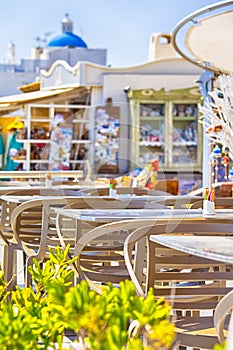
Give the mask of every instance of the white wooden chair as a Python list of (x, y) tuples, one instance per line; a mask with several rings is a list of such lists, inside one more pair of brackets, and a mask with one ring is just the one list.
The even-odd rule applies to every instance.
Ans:
[[(214, 328), (213, 313), (220, 299), (233, 288), (226, 285), (226, 281), (233, 281), (233, 273), (227, 270), (225, 265), (219, 262), (182, 253), (164, 247), (150, 241), (150, 235), (155, 234), (167, 234), (172, 232), (172, 234), (199, 235), (224, 235), (233, 233), (233, 224), (220, 224), (209, 221), (198, 222), (194, 220), (182, 220), (178, 223), (173, 225), (170, 220), (168, 225), (161, 224), (135, 229), (126, 239), (124, 249), (125, 262), (130, 276), (135, 285), (137, 291), (139, 295), (145, 296), (150, 288), (153, 287), (156, 298), (164, 297), (171, 303), (173, 310), (173, 320), (176, 326), (177, 338), (181, 346), (185, 347), (190, 346), (196, 348), (212, 349), (214, 344), (218, 342), (218, 338)], [(210, 312), (212, 316), (206, 317), (200, 315), (205, 310)], [(135, 249), (135, 246), (145, 243), (145, 249)], [(146, 268), (139, 262), (146, 259)]]
[[(3, 265), (4, 275), (6, 280), (9, 284), (9, 289), (11, 289), (10, 285), (14, 286), (15, 281), (13, 277), (17, 275), (12, 271), (14, 270), (16, 271), (17, 260), (17, 256), (16, 252), (19, 250), (22, 251), (22, 246), (19, 242), (15, 240), (12, 229), (11, 224), (11, 217), (13, 210), (20, 204), (12, 202), (2, 201), (1, 204), (1, 210), (0, 233), (0, 237), (3, 242)], [(66, 196), (77, 195), (79, 192), (63, 189), (44, 188), (40, 189), (29, 187), (30, 188), (25, 188), (13, 190), (12, 189), (4, 195), (23, 196), (41, 196), (52, 196), (57, 197), (58, 200)], [(66, 200), (63, 205), (67, 204)]]
[(121, 281), (130, 278), (124, 262), (124, 257), (123, 250), (124, 242), (129, 233), (136, 228), (154, 224), (156, 219), (135, 219), (133, 220), (126, 220), (113, 222), (94, 228), (81, 237), (76, 244), (72, 254), (78, 258), (76, 264), (75, 264), (79, 279), (83, 279), (87, 281), (92, 288), (99, 293), (102, 293), (102, 286), (110, 282), (117, 284)]
[[(73, 203), (76, 208), (83, 209), (110, 208), (125, 208), (125, 203), (118, 199), (111, 198), (79, 197), (63, 197), (57, 197), (53, 198), (45, 197), (38, 199), (28, 201), (17, 206), (13, 211), (11, 215), (11, 219), (14, 241), (18, 248), (22, 249), (22, 250), (26, 256), (25, 280), (26, 285), (31, 284), (31, 277), (28, 272), (28, 268), (32, 263), (35, 257), (39, 262), (43, 262), (48, 257), (49, 249), (61, 244), (56, 227), (56, 214), (52, 208), (57, 206), (62, 207), (66, 206), (70, 208)], [(66, 220), (61, 220), (60, 230), (66, 233), (62, 235), (64, 245), (71, 244), (71, 251), (77, 240), (77, 229), (75, 220), (64, 218)], [(8, 273), (8, 280), (12, 279), (13, 273), (12, 267), (9, 260)], [(82, 228), (87, 231), (94, 226), (86, 227)]]
[[(148, 188), (144, 187), (123, 187), (118, 186), (117, 188), (116, 186), (116, 191), (117, 195), (132, 195), (143, 196), (147, 195), (152, 196), (166, 196), (166, 195), (170, 196), (171, 194), (167, 192), (158, 190), (149, 190)], [(109, 188), (107, 187), (101, 188), (95, 187), (97, 188), (89, 188), (81, 190), (82, 193), (87, 195), (96, 196), (108, 196), (109, 194)]]
[[(153, 207), (153, 203), (162, 204), (160, 205), (173, 207), (176, 209), (183, 208), (187, 208), (197, 202), (201, 202), (201, 197), (197, 196), (193, 196), (185, 195), (183, 196), (173, 195), (167, 192), (156, 190), (150, 190), (144, 187), (139, 188), (125, 187), (116, 187), (117, 195), (121, 196), (122, 195), (132, 195), (133, 199), (133, 195), (142, 197), (142, 201), (144, 196), (157, 197), (153, 201), (144, 199), (147, 204), (147, 208)], [(93, 189), (79, 190), (83, 195), (98, 196), (109, 196), (109, 188), (97, 188)]]
[[(233, 348), (233, 320), (232, 316), (233, 304), (233, 290), (232, 290), (223, 297), (218, 304), (215, 311), (214, 316), (214, 323), (217, 335), (220, 343), (221, 343), (225, 340), (227, 340), (227, 350), (229, 350)], [(228, 332), (224, 331), (227, 328), (226, 323), (229, 324)], [(231, 318), (230, 322), (229, 323), (229, 318)]]
[(15, 187), (13, 186), (18, 187), (29, 188), (31, 187), (29, 183), (25, 181), (10, 181), (12, 180), (6, 181), (1, 181), (0, 179), (0, 186), (3, 187)]
[[(89, 196), (91, 197), (83, 197), (84, 206), (82, 208), (79, 202), (74, 202), (64, 207), (63, 209), (120, 209), (159, 209), (163, 210), (164, 206), (162, 204), (155, 202), (150, 203), (142, 199), (140, 200), (134, 200), (134, 198), (125, 201), (120, 198), (113, 198), (101, 196), (99, 197)], [(78, 224), (76, 219), (69, 218), (61, 213), (58, 213), (56, 219), (56, 226), (59, 237), (63, 247), (65, 250), (66, 244), (64, 241), (66, 238), (78, 233), (77, 231), (81, 232), (82, 230), (82, 235), (87, 232), (96, 227), (102, 225), (106, 223), (105, 221), (101, 222), (84, 222), (82, 219), (82, 222), (78, 221)], [(77, 236), (78, 240), (80, 237)], [(77, 225), (79, 226), (77, 230)]]

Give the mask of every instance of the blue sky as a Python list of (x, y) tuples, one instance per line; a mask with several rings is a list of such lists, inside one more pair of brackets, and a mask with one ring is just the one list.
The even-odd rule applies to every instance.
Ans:
[(15, 44), (17, 61), (29, 55), (31, 48), (37, 46), (36, 37), (44, 38), (44, 34), (50, 32), (53, 34), (47, 38), (50, 39), (54, 36), (61, 33), (61, 21), (66, 13), (69, 13), (69, 17), (74, 21), (74, 33), (81, 36), (87, 44), (89, 48), (103, 48), (107, 49), (107, 63), (114, 67), (125, 67), (132, 66), (143, 63), (147, 60), (150, 35), (154, 32), (171, 33), (178, 22), (191, 13), (207, 5), (216, 3), (216, 1), (206, 0), (99, 0), (37, 0), (8, 0), (1, 2), (1, 12), (0, 31), (1, 35), (0, 46), (0, 63), (5, 61), (8, 42), (12, 41)]

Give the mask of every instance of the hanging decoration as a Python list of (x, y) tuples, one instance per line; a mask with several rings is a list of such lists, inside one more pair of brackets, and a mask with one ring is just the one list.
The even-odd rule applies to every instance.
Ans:
[(210, 100), (206, 102), (204, 106), (199, 106), (199, 109), (202, 114), (199, 118), (199, 122), (203, 124), (204, 131), (211, 142), (215, 146), (212, 151), (209, 159), (211, 167), (211, 182), (216, 182), (232, 180), (229, 173), (230, 162), (233, 158), (233, 75), (219, 75), (217, 82), (218, 87), (214, 88), (213, 91), (209, 92)]
[(210, 92), (211, 101), (207, 101), (204, 106), (200, 106), (199, 109), (202, 114), (199, 119), (200, 123), (202, 123), (207, 136), (213, 144), (217, 144), (221, 145), (225, 149), (227, 149), (227, 157), (233, 159), (233, 75), (231, 74), (229, 75), (221, 75), (218, 77), (219, 87)]

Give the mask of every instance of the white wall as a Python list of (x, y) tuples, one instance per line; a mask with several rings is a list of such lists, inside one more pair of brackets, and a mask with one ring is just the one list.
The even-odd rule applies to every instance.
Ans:
[(36, 77), (36, 73), (32, 73), (12, 72), (0, 72), (0, 96), (7, 96), (22, 93), (19, 89), (19, 87), (35, 81)]

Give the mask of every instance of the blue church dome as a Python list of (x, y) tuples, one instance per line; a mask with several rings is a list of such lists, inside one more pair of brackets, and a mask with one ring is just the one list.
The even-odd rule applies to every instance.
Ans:
[(49, 47), (76, 47), (87, 48), (87, 44), (78, 36), (70, 32), (64, 32), (66, 33), (62, 33), (62, 34), (55, 37), (46, 45)]
[(73, 23), (70, 19), (68, 14), (65, 14), (65, 16), (61, 23), (62, 23), (62, 34), (55, 37), (46, 45), (49, 47), (76, 47), (87, 48), (87, 46), (83, 39), (73, 33)]

